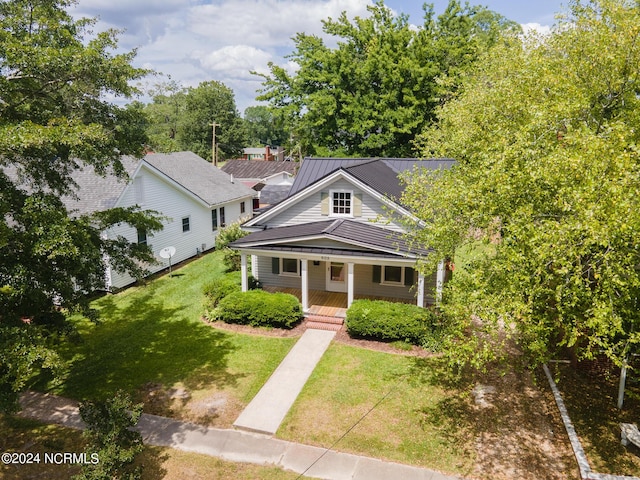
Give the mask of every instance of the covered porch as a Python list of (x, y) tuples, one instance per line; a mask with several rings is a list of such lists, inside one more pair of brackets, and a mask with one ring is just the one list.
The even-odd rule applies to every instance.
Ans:
[[(311, 315), (345, 318), (347, 309), (347, 294), (339, 292), (331, 292), (319, 290), (309, 290), (309, 307), (305, 312)], [(273, 286), (264, 286), (263, 289), (270, 292), (281, 292), (291, 294), (295, 296), (302, 302), (302, 290), (298, 288), (294, 288)], [(364, 295), (359, 295), (355, 294), (353, 298), (358, 299), (385, 300), (401, 303), (408, 303), (413, 304), (413, 300), (403, 299), (395, 299), (387, 297)]]

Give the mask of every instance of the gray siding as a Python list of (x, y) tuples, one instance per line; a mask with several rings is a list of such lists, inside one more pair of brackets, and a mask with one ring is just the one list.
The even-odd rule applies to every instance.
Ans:
[[(417, 284), (412, 287), (406, 286), (384, 285), (373, 281), (373, 265), (356, 264), (354, 268), (354, 277), (355, 295), (362, 295), (388, 298), (392, 300), (412, 300), (417, 298)], [(299, 276), (295, 277), (285, 275), (273, 274), (271, 257), (260, 257), (258, 259), (258, 273), (260, 281), (265, 285), (292, 288), (301, 288), (301, 280)], [(325, 291), (325, 271), (326, 263), (321, 261), (318, 265), (314, 265), (312, 261), (308, 261), (309, 277), (309, 289)], [(433, 304), (435, 300), (434, 296), (436, 284), (436, 273), (425, 277), (425, 304)]]
[[(320, 191), (298, 201), (281, 213), (270, 219), (267, 223), (270, 228), (282, 226), (294, 225), (325, 220), (339, 217), (333, 217), (321, 214)], [(362, 217), (349, 217), (349, 218), (366, 222), (372, 222), (396, 231), (403, 231), (402, 225), (398, 222), (394, 222), (387, 224), (385, 219), (389, 213), (384, 210), (383, 205), (378, 199), (356, 188), (353, 184), (346, 180), (340, 178), (322, 190), (328, 192), (332, 190), (351, 190), (356, 194), (362, 194)]]

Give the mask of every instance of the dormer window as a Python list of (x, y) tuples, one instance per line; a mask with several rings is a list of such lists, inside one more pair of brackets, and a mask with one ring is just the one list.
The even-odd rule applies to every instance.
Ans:
[(352, 216), (352, 199), (353, 193), (350, 191), (331, 191), (331, 216)]

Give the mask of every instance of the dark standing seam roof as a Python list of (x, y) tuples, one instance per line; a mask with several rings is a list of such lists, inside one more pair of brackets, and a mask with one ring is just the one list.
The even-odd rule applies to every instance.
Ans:
[[(374, 249), (397, 250), (399, 255), (406, 254), (426, 255), (431, 251), (427, 249), (410, 249), (400, 233), (392, 231), (366, 223), (343, 219), (337, 219), (269, 229), (252, 233), (231, 243), (231, 247), (239, 248), (256, 243), (265, 243), (265, 245), (256, 245), (255, 248), (262, 247), (273, 247), (268, 243), (274, 241), (289, 240), (293, 242), (311, 236), (319, 236), (348, 243), (356, 241), (360, 244), (360, 248), (355, 247), (355, 251), (362, 251), (362, 247)], [(304, 247), (299, 245), (295, 248)], [(343, 253), (350, 251), (346, 249)]]
[(302, 164), (289, 193), (290, 196), (341, 168), (348, 172), (356, 178), (380, 192), (393, 199), (399, 199), (404, 189), (403, 185), (398, 176), (402, 172), (410, 171), (416, 167), (422, 167), (433, 170), (450, 168), (456, 162), (451, 159), (430, 159), (426, 160), (386, 158), (306, 158)]

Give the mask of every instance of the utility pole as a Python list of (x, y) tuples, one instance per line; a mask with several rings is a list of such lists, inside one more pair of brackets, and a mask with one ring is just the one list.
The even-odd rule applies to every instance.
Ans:
[(214, 122), (209, 125), (212, 127), (212, 150), (213, 163), (217, 168), (217, 156), (216, 135), (216, 127), (221, 125)]

